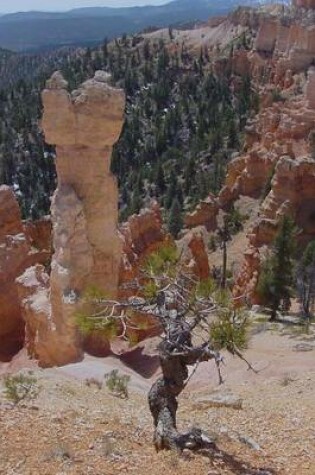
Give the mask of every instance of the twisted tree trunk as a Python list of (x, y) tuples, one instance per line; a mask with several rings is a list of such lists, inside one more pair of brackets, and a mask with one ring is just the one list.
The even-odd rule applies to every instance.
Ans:
[(191, 340), (191, 326), (179, 319), (175, 319), (170, 324), (168, 333), (158, 347), (160, 360), (163, 376), (154, 383), (149, 393), (149, 404), (151, 413), (153, 417), (155, 429), (154, 436), (154, 444), (157, 451), (165, 449), (173, 449), (181, 451), (185, 448), (195, 450), (210, 446), (212, 441), (199, 429), (195, 429), (184, 433), (178, 433), (176, 422), (176, 414), (178, 406), (177, 398), (185, 387), (189, 376), (188, 370), (188, 366), (203, 361), (207, 361), (215, 357), (215, 353), (211, 351), (208, 344), (196, 347), (193, 347)]

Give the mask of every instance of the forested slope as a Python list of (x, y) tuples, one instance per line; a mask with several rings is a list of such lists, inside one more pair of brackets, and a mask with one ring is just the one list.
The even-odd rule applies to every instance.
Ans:
[[(224, 76), (219, 78), (213, 71), (207, 48), (201, 48), (197, 55), (191, 53), (184, 43), (175, 42), (171, 28), (168, 38), (163, 40), (148, 36), (123, 37), (111, 43), (104, 42), (100, 47), (93, 49), (62, 49), (57, 52), (38, 55), (11, 55), (1, 64), (2, 76), (0, 98), (1, 142), (0, 146), (1, 182), (13, 186), (19, 198), (24, 216), (34, 218), (49, 212), (50, 198), (55, 186), (54, 151), (45, 144), (39, 125), (41, 113), (40, 93), (46, 80), (54, 70), (60, 69), (69, 82), (69, 88), (73, 89), (85, 79), (92, 76), (97, 69), (104, 69), (111, 72), (114, 84), (125, 88), (127, 95), (126, 123), (120, 140), (113, 154), (112, 169), (119, 179), (120, 189), (120, 206), (122, 219), (137, 211), (152, 197), (156, 197), (168, 213), (176, 198), (180, 210), (189, 210), (210, 192), (217, 193), (221, 187), (226, 164), (242, 144), (242, 131), (249, 114), (258, 107), (258, 101), (248, 76), (239, 77), (236, 85), (232, 71), (226, 70)], [(235, 48), (249, 48), (251, 39), (250, 35), (244, 35), (221, 54), (227, 55)]]

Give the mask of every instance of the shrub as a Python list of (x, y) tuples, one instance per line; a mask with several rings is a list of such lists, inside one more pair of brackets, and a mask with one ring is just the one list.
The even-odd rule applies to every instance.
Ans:
[(114, 369), (116, 370), (113, 370), (109, 373), (104, 375), (104, 377), (106, 381), (106, 385), (110, 392), (111, 392), (116, 396), (124, 399), (128, 399), (129, 395), (128, 390), (128, 384), (130, 380), (130, 376), (126, 375), (119, 375), (118, 369)]
[(91, 377), (93, 378), (88, 378), (85, 380), (85, 384), (89, 387), (93, 387), (93, 386), (100, 390), (101, 390), (103, 385), (101, 381), (100, 382), (97, 378)]
[(19, 403), (24, 400), (29, 400), (34, 399), (37, 397), (39, 390), (36, 379), (30, 371), (28, 374), (22, 374), (6, 376), (4, 379), (4, 393), (5, 397), (15, 405)]

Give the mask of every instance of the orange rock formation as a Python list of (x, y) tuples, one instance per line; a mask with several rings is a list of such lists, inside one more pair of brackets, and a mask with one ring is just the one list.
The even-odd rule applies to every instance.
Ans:
[[(67, 90), (67, 83), (57, 71), (47, 83), (47, 87), (42, 94), (44, 109), (44, 114), (42, 123), (47, 142), (56, 145), (58, 186), (52, 202), (53, 242), (54, 252), (51, 265), (50, 287), (42, 268), (29, 269), (19, 281), (19, 292), (24, 306), (24, 315), (27, 325), (27, 345), (32, 355), (36, 356), (42, 366), (60, 365), (75, 361), (81, 357), (84, 346), (78, 333), (75, 316), (79, 306), (81, 295), (93, 286), (107, 295), (117, 295), (122, 245), (117, 231), (118, 213), (118, 193), (116, 181), (110, 171), (110, 161), (112, 146), (119, 137), (123, 124), (125, 97), (123, 91), (109, 87), (107, 74), (98, 71), (94, 78), (86, 82), (70, 95)], [(104, 346), (108, 349), (108, 342), (102, 342)]]
[(22, 347), (24, 340), (24, 323), (19, 302), (17, 288), (15, 280), (28, 267), (37, 262), (44, 262), (49, 256), (49, 251), (43, 247), (39, 250), (37, 243), (31, 241), (21, 220), (21, 216), (19, 206), (14, 194), (10, 188), (6, 186), (1, 186), (0, 189), (0, 360), (5, 360), (10, 358)]

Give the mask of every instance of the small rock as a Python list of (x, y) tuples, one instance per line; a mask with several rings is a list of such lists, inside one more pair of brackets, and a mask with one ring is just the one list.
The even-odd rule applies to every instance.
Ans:
[(223, 407), (232, 408), (238, 410), (242, 409), (243, 401), (241, 398), (232, 394), (215, 394), (205, 397), (197, 399), (195, 405), (197, 409), (204, 409), (214, 407), (218, 408), (219, 407)]
[(98, 82), (107, 83), (110, 81), (111, 77), (112, 76), (108, 73), (104, 71), (100, 70), (96, 71), (94, 76), (94, 80)]
[(314, 346), (310, 344), (306, 343), (300, 343), (296, 345), (295, 345), (293, 349), (293, 351), (300, 352), (305, 352), (312, 351), (314, 350)]
[(259, 451), (261, 450), (261, 448), (257, 442), (256, 442), (251, 438), (240, 434), (238, 438), (241, 443), (243, 443), (248, 446), (254, 450)]

